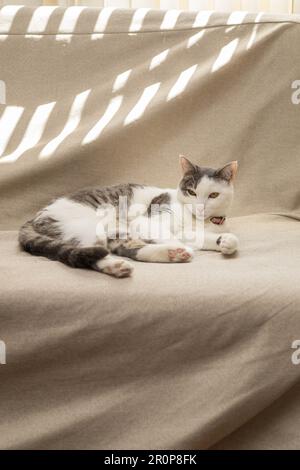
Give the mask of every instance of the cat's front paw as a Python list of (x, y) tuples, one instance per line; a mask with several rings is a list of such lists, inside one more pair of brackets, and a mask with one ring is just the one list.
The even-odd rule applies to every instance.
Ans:
[(238, 247), (238, 238), (233, 234), (229, 233), (225, 233), (221, 235), (220, 236), (217, 241), (217, 245), (218, 245), (221, 252), (226, 255), (230, 255), (236, 252)]
[(108, 256), (97, 262), (97, 266), (98, 270), (104, 273), (118, 278), (122, 278), (131, 276), (133, 269), (133, 265), (126, 260), (115, 258)]

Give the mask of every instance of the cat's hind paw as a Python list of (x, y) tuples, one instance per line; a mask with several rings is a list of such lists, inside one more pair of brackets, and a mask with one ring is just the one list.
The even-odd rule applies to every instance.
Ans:
[(230, 255), (236, 252), (238, 248), (238, 238), (233, 234), (229, 233), (225, 233), (221, 235), (220, 236), (217, 241), (217, 245), (218, 245), (221, 252), (226, 255)]

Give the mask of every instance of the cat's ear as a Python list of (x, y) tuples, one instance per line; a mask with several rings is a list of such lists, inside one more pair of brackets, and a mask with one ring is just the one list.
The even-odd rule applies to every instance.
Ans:
[(181, 155), (179, 157), (180, 164), (182, 171), (183, 174), (185, 174), (194, 170), (195, 168), (193, 164), (185, 157), (185, 156)]
[(232, 182), (235, 178), (237, 171), (238, 167), (238, 163), (237, 161), (233, 161), (227, 164), (223, 167), (217, 170), (216, 175), (219, 178), (221, 178), (227, 181), (228, 182)]

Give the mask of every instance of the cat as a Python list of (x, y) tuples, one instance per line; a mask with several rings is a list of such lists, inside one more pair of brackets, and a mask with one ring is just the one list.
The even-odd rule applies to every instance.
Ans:
[(100, 188), (82, 189), (68, 196), (58, 198), (43, 209), (32, 219), (22, 226), (19, 233), (19, 243), (24, 250), (34, 255), (47, 257), (77, 268), (90, 268), (119, 278), (131, 276), (133, 265), (121, 256), (139, 261), (172, 263), (192, 261), (194, 249), (213, 250), (218, 251), (226, 255), (232, 255), (238, 248), (238, 238), (227, 231), (226, 214), (233, 197), (233, 184), (237, 171), (237, 162), (233, 161), (218, 169), (201, 167), (193, 163), (186, 157), (180, 156), (182, 176), (177, 189), (166, 189), (136, 184), (126, 184)]

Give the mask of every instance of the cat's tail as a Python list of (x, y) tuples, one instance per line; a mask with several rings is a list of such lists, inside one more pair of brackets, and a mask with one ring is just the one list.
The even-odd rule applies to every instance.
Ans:
[(36, 231), (33, 224), (33, 221), (29, 221), (22, 226), (19, 233), (19, 242), (21, 246), (25, 251), (37, 256), (43, 256), (53, 260), (59, 261), (69, 266), (76, 268), (86, 268), (95, 269), (96, 263), (101, 259), (105, 257), (109, 252), (107, 249), (101, 246), (83, 247), (79, 247), (71, 243), (67, 243), (61, 240), (49, 237)]

